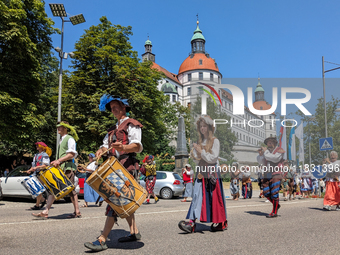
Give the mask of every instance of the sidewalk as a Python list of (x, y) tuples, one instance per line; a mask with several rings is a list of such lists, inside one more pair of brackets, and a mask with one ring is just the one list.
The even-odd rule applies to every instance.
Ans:
[[(226, 199), (232, 199), (231, 196), (230, 189), (224, 189), (224, 192)], [(255, 190), (253, 189), (252, 197), (258, 198), (260, 193), (260, 190)], [(240, 188), (239, 195), (240, 193), (240, 198), (244, 198), (242, 196), (242, 191)]]

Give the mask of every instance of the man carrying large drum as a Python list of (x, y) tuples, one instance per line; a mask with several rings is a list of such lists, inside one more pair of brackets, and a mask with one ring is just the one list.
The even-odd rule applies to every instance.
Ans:
[[(70, 181), (74, 184), (74, 174), (76, 170), (76, 165), (72, 161), (72, 159), (76, 158), (78, 154), (75, 148), (77, 143), (75, 141), (79, 139), (75, 130), (69, 123), (65, 121), (57, 122), (57, 127), (58, 133), (61, 137), (60, 143), (58, 147), (58, 151), (57, 160), (50, 163), (55, 167), (59, 167), (60, 166), (63, 171)], [(74, 206), (74, 213), (68, 216), (68, 218), (80, 218), (81, 216), (78, 203), (78, 198), (77, 194), (75, 190), (69, 191), (71, 189), (68, 189), (69, 195)], [(47, 204), (45, 210), (38, 214), (32, 213), (33, 216), (44, 219), (48, 218), (48, 214), (51, 207), (56, 198), (55, 199), (55, 195), (50, 194), (48, 198)], [(74, 136), (68, 135), (68, 128), (70, 131), (70, 133)], [(59, 182), (56, 179), (55, 182)]]
[[(141, 128), (144, 126), (138, 121), (128, 117), (131, 109), (126, 99), (125, 99), (105, 94), (101, 98), (99, 108), (102, 111), (108, 110), (112, 112), (114, 116), (118, 119), (118, 123), (109, 129), (107, 134), (103, 140), (103, 144), (96, 153), (97, 159), (110, 148), (109, 152), (109, 156), (115, 156), (126, 169), (137, 179), (138, 162), (135, 158), (136, 153), (140, 153), (143, 149), (141, 141)], [(92, 242), (85, 242), (85, 247), (94, 251), (99, 251), (107, 249), (108, 247), (106, 243), (107, 238), (115, 222), (117, 222), (117, 214), (108, 204), (107, 206), (105, 215), (107, 216), (103, 231), (96, 241)], [(132, 214), (126, 218), (130, 228), (130, 235), (118, 239), (119, 242), (127, 242), (140, 240), (141, 236), (137, 228), (134, 214)]]

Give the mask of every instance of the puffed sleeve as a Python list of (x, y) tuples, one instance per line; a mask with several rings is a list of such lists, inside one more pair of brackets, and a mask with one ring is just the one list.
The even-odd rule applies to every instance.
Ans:
[(220, 149), (220, 143), (218, 139), (216, 138), (215, 137), (214, 142), (211, 151), (211, 153), (207, 152), (203, 149), (202, 148), (201, 156), (203, 160), (210, 164), (213, 164), (217, 162), (218, 160), (219, 153)]
[(267, 161), (270, 161), (274, 163), (277, 163), (281, 161), (283, 157), (283, 153), (276, 153), (274, 154), (272, 153), (268, 150), (267, 149), (264, 153), (264, 156)]
[(94, 163), (96, 162), (90, 162), (92, 163), (88, 165), (87, 168), (88, 169), (95, 171), (98, 167), (99, 166)]
[(48, 155), (46, 154), (44, 154), (42, 160), (42, 164), (46, 165), (50, 165), (50, 159)]
[(142, 132), (141, 128), (138, 126), (132, 125), (134, 124), (129, 124), (129, 126), (127, 130), (128, 134), (128, 138), (129, 144), (134, 144), (132, 143), (140, 144), (140, 148), (139, 151), (136, 152), (139, 153), (143, 150), (143, 146), (141, 142)]
[(75, 159), (78, 155), (77, 151), (76, 150), (76, 143), (74, 139), (74, 138), (71, 137), (68, 141), (68, 151), (67, 149), (66, 153), (74, 153), (73, 159)]
[(102, 148), (103, 147), (108, 149), (109, 147), (108, 143), (109, 144), (108, 140), (109, 138), (109, 137), (108, 133), (107, 133), (103, 140), (103, 144), (99, 147)]

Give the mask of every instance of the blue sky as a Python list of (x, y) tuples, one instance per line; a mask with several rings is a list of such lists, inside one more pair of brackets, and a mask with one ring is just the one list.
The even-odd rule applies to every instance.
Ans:
[[(258, 74), (262, 78), (261, 82), (266, 91), (266, 100), (271, 102), (271, 88), (283, 86), (272, 83), (263, 78), (322, 78), (322, 56), (328, 61), (340, 64), (340, 42), (339, 37), (340, 17), (340, 1), (332, 1), (304, 0), (296, 1), (252, 0), (190, 1), (157, 1), (151, 0), (147, 1), (75, 0), (67, 1), (46, 1), (46, 14), (55, 21), (55, 27), (61, 28), (61, 18), (53, 17), (48, 4), (53, 3), (64, 3), (66, 11), (71, 16), (82, 12), (87, 22), (74, 26), (70, 23), (65, 23), (64, 52), (73, 51), (75, 43), (87, 28), (93, 25), (98, 25), (100, 16), (105, 16), (114, 24), (119, 24), (125, 26), (132, 26), (133, 35), (130, 39), (132, 46), (138, 53), (140, 58), (144, 50), (144, 43), (149, 35), (153, 45), (153, 52), (156, 56), (156, 63), (176, 74), (181, 64), (190, 52), (190, 40), (196, 27), (196, 14), (199, 13), (200, 27), (206, 40), (206, 50), (216, 61), (226, 83), (230, 83), (227, 78), (254, 78), (254, 83), (239, 85), (246, 95), (246, 87), (257, 85)], [(312, 84), (307, 82), (300, 86), (311, 90), (312, 98), (307, 109), (314, 113), (316, 99), (322, 96), (322, 80), (318, 79), (320, 84), (316, 82)], [(332, 95), (340, 94), (340, 83), (329, 79), (326, 83), (326, 99), (330, 99)], [(340, 69), (326, 74), (326, 78), (340, 78)], [(60, 46), (60, 35), (54, 35), (52, 39), (54, 47)], [(327, 70), (338, 66), (326, 63)], [(70, 60), (66, 60), (64, 66), (70, 65)]]

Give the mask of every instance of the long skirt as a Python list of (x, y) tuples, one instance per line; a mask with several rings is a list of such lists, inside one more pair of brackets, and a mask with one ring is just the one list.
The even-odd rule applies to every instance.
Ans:
[(248, 198), (252, 198), (252, 184), (251, 182), (249, 183), (244, 184), (246, 185), (242, 185), (242, 195), (245, 199)]
[(193, 182), (189, 182), (184, 184), (185, 186), (185, 191), (183, 197), (193, 197)]
[(340, 204), (340, 190), (338, 186), (339, 184), (339, 182), (327, 182), (325, 196), (324, 195), (324, 200), (323, 202), (324, 206), (329, 205), (329, 206), (338, 205)]
[(303, 182), (301, 187), (301, 191), (305, 192), (306, 191), (311, 191), (312, 189), (312, 180), (309, 178), (303, 178)]
[(232, 195), (235, 195), (239, 193), (239, 181), (237, 179), (233, 179), (232, 181), (231, 179), (230, 187), (230, 191)]
[[(87, 178), (86, 177), (84, 184), (84, 198), (85, 202), (96, 202), (99, 196), (99, 194), (90, 187), (86, 182)], [(99, 201), (99, 202), (105, 200), (101, 197)]]
[(222, 179), (219, 177), (217, 180), (216, 185), (212, 185), (208, 180), (207, 186), (205, 183), (205, 179), (200, 179), (196, 178), (194, 186), (194, 192), (193, 197), (186, 219), (194, 220), (198, 219), (203, 222), (211, 223), (209, 222), (218, 223), (225, 222), (227, 218), (227, 213), (226, 209), (224, 192), (222, 183)]

